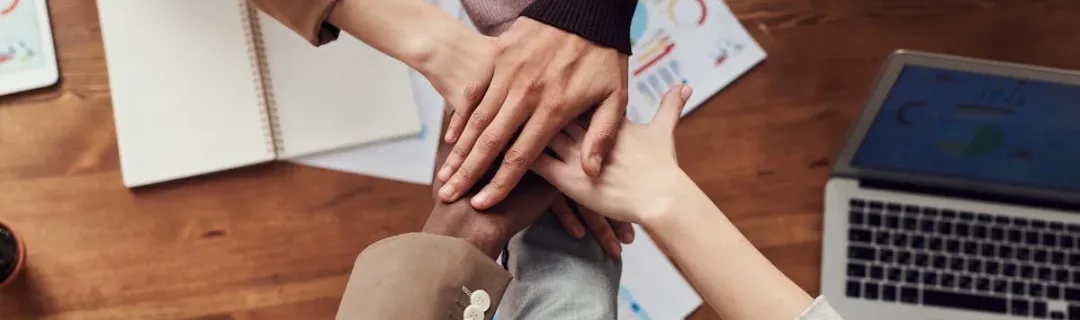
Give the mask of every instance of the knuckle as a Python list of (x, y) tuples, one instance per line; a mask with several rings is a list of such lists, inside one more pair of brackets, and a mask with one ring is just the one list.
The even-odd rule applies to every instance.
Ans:
[(468, 125), (473, 128), (481, 129), (487, 127), (491, 120), (486, 111), (478, 110), (474, 110), (472, 114), (469, 118)]
[(458, 178), (457, 181), (461, 183), (468, 181), (472, 181), (476, 176), (473, 170), (467, 166), (463, 166), (457, 170), (457, 174)]
[(475, 102), (480, 100), (483, 96), (485, 89), (480, 83), (475, 82), (468, 84), (462, 89), (463, 100), (465, 104), (460, 104), (459, 108), (463, 109), (467, 109), (472, 107), (475, 103)]
[(613, 130), (609, 129), (598, 129), (596, 135), (597, 140), (602, 143), (606, 143), (613, 142), (616, 136)]
[(500, 137), (494, 133), (488, 132), (484, 132), (478, 140), (477, 145), (481, 150), (495, 150), (500, 148)]
[(505, 152), (504, 159), (504, 166), (509, 166), (516, 169), (520, 169), (525, 168), (530, 164), (529, 157), (528, 153), (520, 148), (512, 148)]
[(451, 152), (454, 155), (460, 158), (464, 158), (468, 153), (470, 150), (467, 145), (460, 144), (454, 146)]

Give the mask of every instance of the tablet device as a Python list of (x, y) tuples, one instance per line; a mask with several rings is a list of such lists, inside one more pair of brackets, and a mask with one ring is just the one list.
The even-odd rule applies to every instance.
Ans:
[(46, 0), (0, 0), (0, 96), (12, 93), (50, 86), (58, 82), (58, 71)]

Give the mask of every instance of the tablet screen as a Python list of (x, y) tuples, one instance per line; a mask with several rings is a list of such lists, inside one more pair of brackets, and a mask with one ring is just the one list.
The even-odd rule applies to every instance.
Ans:
[(37, 7), (37, 2), (30, 0), (0, 0), (0, 75), (11, 74), (43, 67), (45, 63), (45, 58), (42, 53), (42, 41), (38, 18), (40, 8)]
[(1080, 192), (1080, 110), (1080, 86), (1058, 83), (920, 66), (905, 66), (897, 79), (852, 161), (852, 166), (867, 168), (947, 176), (992, 184), (997, 183)]

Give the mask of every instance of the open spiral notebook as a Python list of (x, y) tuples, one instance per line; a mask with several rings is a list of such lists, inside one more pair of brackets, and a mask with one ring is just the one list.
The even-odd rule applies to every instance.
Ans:
[(274, 19), (250, 7), (245, 0), (97, 0), (106, 54), (124, 185), (131, 187), (140, 186), (281, 159), (288, 159), (415, 134), (422, 128), (409, 81), (407, 66), (344, 34), (338, 41), (316, 48)]

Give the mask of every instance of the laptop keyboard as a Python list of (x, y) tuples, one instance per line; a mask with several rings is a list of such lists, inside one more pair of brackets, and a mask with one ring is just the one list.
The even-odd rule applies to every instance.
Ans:
[(847, 278), (845, 289), (846, 297), (901, 304), (932, 306), (1047, 319), (1080, 319), (1080, 225), (1040, 220), (865, 199), (850, 199)]

